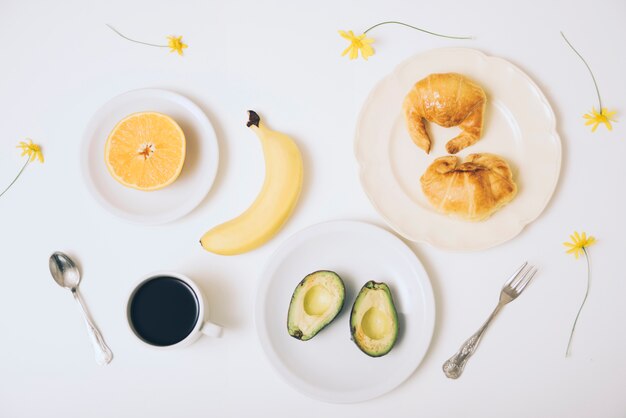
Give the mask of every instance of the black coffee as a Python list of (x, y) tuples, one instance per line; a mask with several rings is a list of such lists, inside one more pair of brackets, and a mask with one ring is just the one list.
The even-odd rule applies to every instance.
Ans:
[(175, 344), (186, 338), (193, 330), (199, 318), (199, 301), (193, 289), (183, 281), (169, 276), (161, 276), (146, 281), (137, 288), (130, 302), (129, 313), (131, 324), (136, 334), (147, 343), (157, 346), (167, 346)]

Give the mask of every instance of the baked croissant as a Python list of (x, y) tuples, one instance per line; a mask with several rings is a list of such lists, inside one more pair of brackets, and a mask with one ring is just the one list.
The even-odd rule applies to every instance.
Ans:
[(464, 76), (456, 73), (445, 73), (443, 74), (432, 74), (417, 82), (405, 97), (403, 105), (403, 110), (410, 136), (417, 146), (429, 153), (431, 146), (431, 140), (425, 128), (424, 119), (444, 127), (458, 126), (463, 130), (460, 134), (449, 141), (446, 145), (447, 153), (454, 154), (478, 141), (482, 133), (483, 119), (486, 101), (486, 96), (482, 88)]
[(469, 155), (463, 163), (459, 165), (460, 159), (455, 156), (447, 156), (436, 159), (427, 169), (421, 178), (422, 189), (428, 200), (438, 211), (470, 221), (479, 221), (487, 218), (512, 200), (517, 192), (517, 187), (512, 178), (512, 172), (506, 161), (497, 155), (484, 153)]

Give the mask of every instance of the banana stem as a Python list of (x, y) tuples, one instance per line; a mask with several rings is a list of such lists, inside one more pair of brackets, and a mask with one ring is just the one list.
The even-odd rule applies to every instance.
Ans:
[(246, 124), (247, 127), (251, 127), (253, 125), (257, 127), (259, 127), (260, 121), (260, 117), (256, 112), (252, 110), (248, 110), (248, 116), (249, 118), (247, 123)]

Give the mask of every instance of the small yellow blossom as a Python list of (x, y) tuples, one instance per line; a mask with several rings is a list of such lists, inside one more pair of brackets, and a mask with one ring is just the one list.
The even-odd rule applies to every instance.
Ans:
[(35, 144), (29, 138), (28, 142), (22, 141), (16, 146), (23, 151), (21, 155), (22, 156), (28, 155), (29, 160), (33, 160), (38, 159), (43, 164), (44, 160), (43, 154), (39, 145)]
[(596, 239), (592, 236), (588, 236), (584, 231), (581, 235), (577, 232), (574, 232), (574, 234), (570, 235), (572, 242), (565, 242), (562, 244), (569, 248), (566, 253), (575, 255), (574, 256), (578, 259), (580, 255), (584, 253), (584, 249), (596, 243)]
[(358, 36), (355, 35), (352, 30), (347, 32), (339, 30), (340, 36), (349, 41), (350, 45), (342, 52), (341, 56), (345, 56), (349, 51), (349, 59), (353, 60), (358, 58), (360, 52), (362, 57), (366, 60), (371, 56), (374, 55), (374, 49), (370, 46), (374, 41), (373, 39), (367, 38), (365, 33)]
[(20, 141), (17, 147), (22, 150), (21, 156), (27, 156), (27, 159), (18, 173), (5, 189), (0, 192), (0, 197), (2, 197), (14, 184), (19, 178), (26, 168), (31, 162), (37, 159), (43, 164), (44, 160), (41, 148), (39, 145), (33, 143), (29, 138), (28, 141)]
[(182, 56), (183, 54), (183, 49), (187, 48), (189, 46), (188, 45), (182, 42), (182, 36), (169, 36), (167, 37), (168, 41), (168, 47), (170, 48), (170, 52), (176, 52), (180, 55)]
[(355, 35), (352, 30), (348, 31), (338, 31), (341, 37), (349, 41), (350, 45), (345, 49), (341, 55), (344, 56), (349, 52), (349, 58), (352, 60), (357, 59), (360, 51), (362, 57), (366, 60), (375, 53), (374, 49), (371, 46), (374, 40), (366, 36), (368, 32), (380, 26), (392, 24), (406, 27), (425, 33), (435, 36), (452, 39), (474, 39), (470, 36), (451, 36), (437, 33), (414, 26), (398, 21), (386, 21), (375, 24), (367, 29), (358, 36)]
[(581, 254), (584, 254), (587, 262), (587, 285), (584, 297), (580, 306), (572, 327), (565, 354), (566, 357), (569, 356), (573, 338), (577, 323), (588, 296), (590, 287), (590, 272), (589, 255), (587, 252), (586, 248), (596, 243), (596, 239), (590, 235), (588, 236), (584, 231), (580, 234), (575, 231), (571, 236), (570, 234), (571, 242), (566, 242), (562, 243), (569, 249), (565, 252), (574, 255), (578, 259)]
[(170, 52), (177, 52), (181, 57), (183, 54), (183, 49), (188, 48), (187, 44), (182, 42), (182, 36), (167, 36), (168, 41), (168, 45), (155, 44), (136, 40), (128, 37), (120, 32), (111, 25), (107, 24), (109, 28), (121, 37), (129, 41), (140, 44), (154, 47), (165, 48), (170, 48)]
[(592, 132), (595, 132), (598, 126), (602, 123), (606, 126), (610, 132), (612, 128), (611, 122), (617, 122), (613, 117), (616, 113), (616, 111), (609, 112), (607, 108), (602, 108), (601, 112), (597, 112), (594, 106), (590, 114), (585, 114), (583, 117), (588, 120), (584, 125), (593, 125)]

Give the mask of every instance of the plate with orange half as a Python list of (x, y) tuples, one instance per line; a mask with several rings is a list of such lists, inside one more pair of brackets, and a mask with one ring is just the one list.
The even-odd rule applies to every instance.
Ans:
[(157, 89), (139, 89), (122, 94), (110, 100), (95, 113), (85, 131), (81, 153), (81, 164), (83, 176), (92, 195), (105, 209), (118, 216), (141, 224), (160, 224), (172, 221), (186, 215), (198, 205), (210, 190), (217, 172), (219, 157), (219, 149), (215, 132), (208, 118), (198, 106), (182, 95), (169, 91)]

